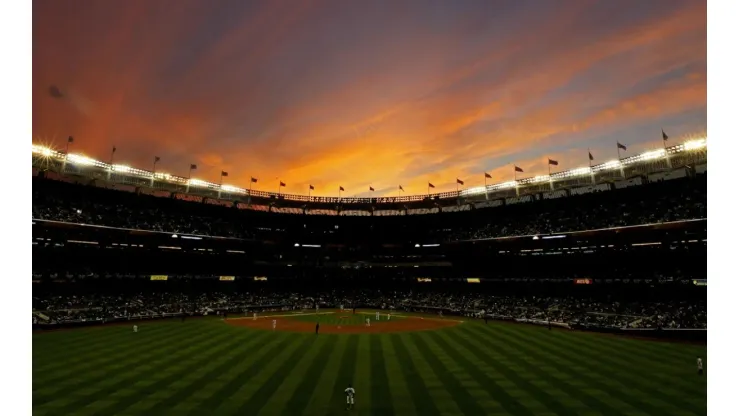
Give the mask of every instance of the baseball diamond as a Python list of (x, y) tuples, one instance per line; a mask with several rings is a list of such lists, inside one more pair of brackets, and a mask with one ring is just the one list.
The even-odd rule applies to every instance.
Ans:
[[(344, 314), (280, 316), (275, 332), (250, 327), (251, 319), (196, 318), (183, 323), (177, 320), (141, 322), (138, 333), (132, 333), (129, 326), (118, 325), (37, 333), (33, 336), (33, 415), (424, 415), (659, 415), (697, 415), (706, 413), (706, 378), (694, 376), (691, 357), (706, 357), (706, 346), (651, 341), (506, 323), (450, 320), (435, 330), (413, 331), (416, 324), (441, 321), (434, 318), (393, 316), (385, 325), (406, 322), (408, 332), (360, 332), (365, 314), (343, 319)], [(356, 390), (354, 409), (346, 411), (344, 391), (349, 382)], [(328, 333), (344, 321), (346, 333)], [(256, 321), (270, 326), (272, 317), (264, 316)], [(370, 328), (382, 328), (383, 322), (372, 319)], [(317, 321), (321, 326), (318, 336), (312, 332)], [(297, 332), (301, 327), (312, 333)]]

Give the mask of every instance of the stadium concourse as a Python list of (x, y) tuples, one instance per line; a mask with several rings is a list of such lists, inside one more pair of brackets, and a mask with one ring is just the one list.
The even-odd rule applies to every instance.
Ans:
[[(696, 374), (696, 357), (706, 362), (706, 171), (689, 166), (654, 180), (633, 181), (631, 186), (592, 187), (590, 192), (570, 192), (552, 200), (541, 195), (519, 203), (506, 198), (458, 203), (455, 213), (432, 209), (428, 215), (306, 215), (245, 208), (238, 203), (222, 204), (151, 195), (143, 186), (131, 193), (106, 184), (104, 175), (91, 182), (88, 176), (37, 170), (33, 182), (33, 230), (34, 414), (190, 414), (254, 414), (273, 415), (344, 414), (344, 390), (350, 383), (356, 391), (356, 405), (351, 414), (413, 415), (658, 414), (685, 415), (706, 413), (706, 379)], [(361, 325), (366, 313), (377, 326), (374, 310), (397, 319), (440, 319), (463, 323), (413, 332), (339, 330), (338, 326)], [(280, 329), (315, 328), (317, 333), (289, 332)], [(412, 208), (427, 210), (429, 201), (420, 201)], [(232, 325), (250, 318), (259, 325)], [(330, 313), (342, 307), (358, 312)]]

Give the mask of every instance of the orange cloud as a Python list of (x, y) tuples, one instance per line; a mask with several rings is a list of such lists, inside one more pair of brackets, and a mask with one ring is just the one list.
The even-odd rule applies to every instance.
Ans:
[[(197, 174), (214, 181), (222, 169), (229, 172), (230, 183), (248, 186), (250, 176), (260, 178), (258, 189), (274, 190), (278, 178), (287, 183), (286, 192), (305, 193), (309, 183), (316, 187), (315, 194), (334, 195), (341, 184), (349, 195), (365, 193), (370, 184), (395, 196), (398, 183), (409, 193), (425, 193), (428, 180), (440, 191), (455, 189), (456, 177), (472, 185), (482, 183), (486, 169), (497, 180), (510, 180), (513, 162), (534, 173), (546, 173), (545, 157), (557, 158), (563, 168), (580, 166), (587, 146), (600, 156), (610, 153), (617, 133), (635, 150), (652, 144), (643, 131), (680, 126), (679, 134), (706, 129), (706, 3), (680, 0), (664, 3), (576, 1), (544, 6), (537, 13), (512, 4), (498, 8), (448, 8), (440, 16), (406, 3), (382, 8), (332, 1), (213, 3), (195, 0), (185, 1), (176, 11), (160, 0), (125, 2), (89, 2), (71, 8), (54, 2), (41, 3), (34, 17), (33, 136), (39, 138), (75, 136), (74, 148), (104, 160), (116, 144), (116, 159), (147, 168), (155, 154), (163, 158), (157, 168), (185, 175), (191, 162), (200, 165)], [(49, 97), (49, 85), (57, 85), (75, 99)]]

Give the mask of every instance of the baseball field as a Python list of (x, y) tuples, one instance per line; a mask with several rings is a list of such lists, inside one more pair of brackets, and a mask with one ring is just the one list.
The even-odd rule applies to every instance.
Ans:
[[(706, 346), (638, 340), (514, 324), (407, 317), (382, 315), (378, 322), (373, 314), (330, 312), (316, 315), (245, 317), (140, 322), (138, 333), (133, 333), (131, 324), (37, 333), (33, 337), (33, 415), (419, 415), (706, 415), (706, 376), (696, 375), (696, 356), (706, 361)], [(354, 409), (347, 411), (344, 389), (351, 383), (356, 392)], [(314, 333), (317, 321), (320, 325), (318, 336)]]

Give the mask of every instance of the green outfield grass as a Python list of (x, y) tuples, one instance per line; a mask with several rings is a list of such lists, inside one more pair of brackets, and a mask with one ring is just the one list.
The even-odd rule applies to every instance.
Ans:
[[(706, 378), (696, 375), (695, 362), (697, 354), (706, 361), (706, 347), (635, 340), (592, 334), (561, 331), (522, 325), (469, 322), (444, 330), (393, 334), (321, 335), (253, 330), (226, 325), (220, 319), (193, 319), (182, 323), (178, 321), (142, 323), (135, 335), (127, 325), (33, 334), (33, 415), (314, 415), (610, 415), (706, 415)], [(344, 389), (351, 381), (357, 392), (355, 410), (346, 411)], [(325, 324), (336, 317), (324, 316), (320, 320)], [(316, 321), (316, 316), (295, 318)]]

